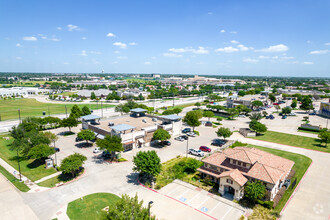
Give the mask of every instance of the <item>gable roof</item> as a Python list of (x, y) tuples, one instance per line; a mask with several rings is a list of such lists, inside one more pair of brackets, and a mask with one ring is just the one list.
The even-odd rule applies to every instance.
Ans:
[(233, 153), (228, 155), (227, 158), (229, 158), (241, 161), (246, 163), (253, 164), (262, 156), (256, 153), (244, 150), (237, 150)]
[(228, 176), (230, 177), (241, 186), (242, 186), (249, 180), (245, 177), (244, 177), (238, 169), (232, 169), (234, 170), (226, 171), (220, 174), (220, 177), (228, 177)]

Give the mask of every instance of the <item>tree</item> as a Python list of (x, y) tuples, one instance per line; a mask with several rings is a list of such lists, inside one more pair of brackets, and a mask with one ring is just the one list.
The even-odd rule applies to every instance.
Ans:
[(302, 99), (302, 104), (300, 105), (300, 109), (307, 111), (314, 109), (312, 101), (310, 97), (306, 96)]
[(218, 137), (223, 137), (224, 140), (232, 135), (233, 131), (232, 133), (229, 128), (220, 127), (216, 133)]
[(75, 116), (73, 117), (78, 118), (82, 116), (82, 112), (80, 108), (79, 109), (78, 105), (74, 105), (71, 109), (71, 114), (69, 115)]
[(158, 140), (162, 142), (163, 141), (167, 140), (171, 138), (171, 136), (168, 131), (165, 130), (160, 128), (161, 129), (157, 129), (154, 133), (153, 136), (153, 140)]
[(261, 123), (256, 120), (252, 120), (249, 125), (249, 128), (257, 133), (262, 133), (267, 131), (267, 129), (266, 125), (265, 125)]
[(44, 135), (50, 140), (50, 142), (54, 143), (54, 148), (55, 146), (55, 142), (59, 139), (57, 135), (49, 131), (45, 132), (44, 131)]
[(61, 124), (62, 127), (68, 127), (70, 132), (71, 132), (71, 129), (72, 127), (76, 127), (78, 125), (78, 121), (72, 116), (70, 116), (70, 117), (62, 119)]
[(123, 112), (126, 113), (130, 112), (130, 107), (127, 106), (122, 104), (120, 104), (116, 106), (115, 109), (116, 112), (120, 112), (122, 116)]
[(117, 200), (114, 205), (109, 206), (109, 210), (104, 218), (104, 220), (126, 220), (130, 219), (143, 220), (155, 220), (155, 217), (149, 217), (149, 209), (143, 206), (143, 201), (139, 201), (137, 195), (134, 196), (136, 197), (129, 197), (129, 196), (125, 194), (123, 195), (122, 195), (121, 199)]
[(82, 109), (82, 116), (89, 115), (91, 114), (91, 112), (89, 108), (87, 107), (89, 106), (84, 106)]
[(276, 108), (277, 112), (281, 109), (280, 105), (275, 105), (275, 110)]
[(267, 111), (263, 111), (262, 113), (265, 118), (268, 114), (268, 112)]
[(96, 143), (99, 148), (107, 150), (109, 152), (111, 152), (111, 159), (114, 159), (115, 153), (118, 152), (123, 151), (124, 149), (122, 144), (122, 140), (120, 137), (113, 135), (114, 136), (106, 135), (104, 139), (98, 139), (97, 138)]
[(297, 107), (297, 100), (295, 99), (293, 99), (291, 105), (291, 106), (293, 109)]
[(176, 107), (173, 109), (173, 113), (178, 115), (178, 114), (182, 112), (182, 108)]
[(95, 139), (95, 134), (92, 130), (88, 129), (87, 129), (80, 131), (77, 135), (77, 137), (81, 139), (86, 141), (87, 144), (89, 140), (90, 141), (91, 141)]
[(247, 93), (243, 90), (240, 90), (238, 93), (239, 96), (245, 96), (246, 94)]
[(91, 92), (91, 100), (96, 100), (97, 97), (96, 96), (94, 92)]
[(194, 130), (194, 128), (200, 126), (201, 122), (199, 120), (199, 113), (196, 112), (198, 111), (190, 111), (188, 112), (187, 112), (183, 120), (186, 123), (190, 126), (193, 127), (193, 132)]
[(50, 155), (55, 153), (55, 149), (50, 147), (46, 144), (40, 144), (31, 148), (28, 154), (29, 157), (35, 159), (42, 161), (43, 161)]
[(274, 94), (270, 93), (268, 96), (269, 99), (274, 103), (276, 100), (276, 98)]
[(201, 105), (198, 101), (197, 103), (196, 101), (195, 106), (199, 108)]
[(262, 114), (260, 113), (252, 113), (250, 117), (248, 117), (252, 120), (254, 120), (258, 121), (262, 119)]
[(256, 100), (252, 102), (252, 106), (255, 108), (264, 106), (262, 105), (264, 104), (260, 101), (258, 100)]
[(282, 113), (286, 115), (291, 113), (291, 108), (289, 107), (285, 107), (282, 109)]
[(238, 114), (238, 110), (235, 108), (230, 108), (228, 109), (227, 110), (228, 115), (229, 113), (229, 118), (233, 119), (235, 115), (236, 116)]
[(209, 118), (214, 117), (214, 113), (211, 111), (204, 111), (203, 113), (203, 117), (207, 117), (208, 119), (209, 122), (210, 120), (211, 119)]
[(322, 129), (318, 135), (318, 136), (320, 139), (321, 143), (325, 143), (326, 148), (327, 146), (327, 144), (330, 143), (330, 134), (329, 130), (325, 129)]
[(244, 113), (245, 115), (251, 112), (252, 110), (246, 106), (242, 104), (241, 103), (240, 105), (236, 106), (235, 110), (236, 108), (238, 112), (238, 114)]
[(61, 169), (63, 173), (67, 174), (71, 173), (72, 175), (72, 177), (74, 177), (76, 172), (81, 168), (83, 164), (87, 159), (88, 158), (83, 155), (78, 153), (75, 153), (63, 159), (61, 163), (60, 169)]
[(262, 182), (258, 181), (251, 182), (249, 181), (246, 185), (244, 189), (244, 197), (251, 201), (251, 202), (255, 203), (257, 201), (255, 200), (262, 199), (265, 195), (266, 191), (266, 187), (265, 186)]
[(161, 170), (161, 163), (160, 159), (157, 154), (156, 151), (152, 150), (154, 151), (140, 151), (133, 157), (133, 161), (134, 165), (133, 170), (139, 172), (139, 175), (143, 177), (147, 177), (149, 179), (153, 180), (153, 178), (159, 174)]

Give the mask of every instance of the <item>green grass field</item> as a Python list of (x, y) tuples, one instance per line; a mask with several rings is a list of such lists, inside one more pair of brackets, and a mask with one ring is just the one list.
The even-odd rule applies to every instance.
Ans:
[(282, 144), (298, 147), (303, 148), (326, 152), (330, 153), (330, 149), (328, 145), (326, 148), (324, 144), (321, 144), (319, 140), (315, 138), (306, 137), (302, 136), (295, 135), (283, 133), (271, 131), (268, 131), (264, 133), (264, 135), (253, 137), (250, 138), (266, 141)]
[(113, 204), (118, 200), (120, 199), (119, 197), (113, 194), (109, 193), (94, 193), (96, 194), (91, 194), (83, 197), (82, 199), (80, 198), (69, 203), (67, 209), (67, 213), (68, 217), (72, 220), (91, 219), (101, 219), (102, 215), (107, 212), (101, 210), (104, 208)]
[(268, 148), (253, 145), (249, 145), (246, 147), (254, 147), (261, 150), (277, 155), (290, 160), (294, 161), (295, 163), (293, 167), (293, 170), (295, 170), (295, 174), (292, 179), (296, 179), (296, 184), (294, 188), (289, 187), (285, 192), (282, 198), (278, 204), (273, 211), (280, 212), (290, 197), (294, 190), (298, 185), (300, 181), (310, 165), (312, 161), (311, 159), (303, 155), (293, 153), (274, 149)]
[[(36, 164), (33, 159), (27, 160), (25, 158), (21, 157), (20, 158), (21, 173), (29, 179), (33, 181), (35, 181), (52, 174), (56, 172), (56, 170), (52, 168), (46, 169), (44, 168), (44, 164), (40, 165), (41, 164)], [(12, 139), (8, 140), (6, 140), (1, 137), (0, 138), (0, 157), (17, 170), (18, 170), (18, 165), (17, 160), (16, 151), (12, 151), (9, 149), (9, 145), (12, 141)]]
[(42, 182), (38, 183), (38, 185), (43, 187), (47, 187), (51, 188), (57, 186), (55, 185), (61, 182), (65, 183), (74, 179), (78, 177), (83, 173), (83, 169), (82, 168), (81, 172), (74, 177), (73, 178), (71, 174), (61, 174), (57, 176), (46, 180)]
[[(14, 119), (18, 119), (18, 110), (20, 108), (21, 118), (30, 117), (38, 117), (42, 116), (43, 111), (46, 111), (46, 115), (65, 114), (65, 104), (51, 104), (39, 102), (34, 99), (27, 99), (23, 98), (25, 99), (20, 99), (0, 100), (0, 111), (1, 121), (5, 120)], [(81, 108), (86, 105), (93, 110), (101, 108), (101, 104), (82, 104), (76, 103)], [(74, 104), (66, 104), (68, 115), (71, 109)], [(114, 105), (103, 104), (103, 108), (107, 108), (114, 107)]]

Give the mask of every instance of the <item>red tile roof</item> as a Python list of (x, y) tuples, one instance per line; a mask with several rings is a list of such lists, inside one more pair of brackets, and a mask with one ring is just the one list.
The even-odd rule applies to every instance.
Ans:
[(241, 186), (242, 186), (249, 180), (243, 176), (241, 172), (237, 169), (232, 169), (234, 170), (227, 171), (220, 174), (220, 177), (228, 177), (228, 176), (230, 177)]

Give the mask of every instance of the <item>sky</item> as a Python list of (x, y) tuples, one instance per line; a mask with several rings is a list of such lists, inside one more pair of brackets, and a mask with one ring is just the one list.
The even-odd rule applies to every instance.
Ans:
[(330, 1), (326, 0), (258, 0), (213, 0), (162, 0), (147, 1), (143, 0), (128, 1), (88, 0), (34, 0), (28, 1), (0, 0), (0, 72), (102, 73), (137, 73), (195, 74), (279, 76), (316, 77), (330, 77)]

